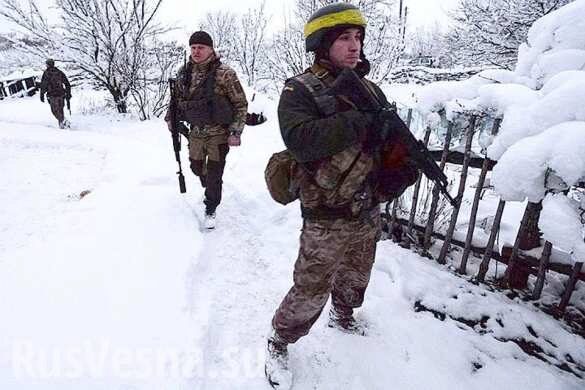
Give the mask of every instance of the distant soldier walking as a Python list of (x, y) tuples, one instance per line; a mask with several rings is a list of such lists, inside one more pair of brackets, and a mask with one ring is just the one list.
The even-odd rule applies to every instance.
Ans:
[[(188, 131), (190, 167), (194, 174), (199, 177), (201, 184), (205, 189), (205, 228), (210, 229), (215, 228), (215, 214), (222, 197), (222, 179), (229, 147), (239, 146), (241, 134), (245, 125), (248, 103), (243, 89), (234, 70), (220, 61), (214, 50), (212, 38), (205, 31), (197, 31), (190, 36), (189, 43), (191, 55), (187, 64), (180, 69), (178, 73), (174, 98), (178, 101), (176, 121), (188, 123), (189, 127)], [(173, 115), (168, 110), (165, 120), (172, 132), (171, 119)]]
[(41, 83), (41, 91), (40, 98), (41, 102), (45, 102), (45, 93), (49, 103), (53, 114), (57, 120), (61, 129), (68, 128), (70, 124), (69, 121), (65, 120), (64, 113), (65, 100), (68, 101), (71, 99), (71, 86), (66, 76), (62, 71), (55, 67), (55, 63), (53, 59), (47, 59), (46, 62), (47, 68), (42, 76)]

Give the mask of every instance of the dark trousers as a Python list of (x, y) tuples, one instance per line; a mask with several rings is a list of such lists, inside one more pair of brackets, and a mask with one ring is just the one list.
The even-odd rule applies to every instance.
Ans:
[(190, 159), (190, 167), (194, 174), (199, 177), (201, 184), (205, 189), (205, 196), (206, 214), (213, 214), (221, 201), (222, 194), (223, 174), (226, 162), (226, 157), (229, 151), (229, 147), (226, 143), (218, 145), (219, 153), (219, 161), (215, 161), (206, 156), (204, 160), (196, 160)]
[(48, 101), (50, 105), (52, 113), (59, 122), (61, 124), (64, 120), (64, 97), (60, 97), (54, 96), (56, 97), (48, 97)]

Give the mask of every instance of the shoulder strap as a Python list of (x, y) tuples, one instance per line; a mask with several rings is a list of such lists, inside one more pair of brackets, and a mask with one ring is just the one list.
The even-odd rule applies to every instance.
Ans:
[(336, 112), (336, 99), (328, 94), (329, 88), (323, 81), (322, 78), (311, 72), (306, 72), (291, 78), (304, 85), (311, 94), (320, 112), (325, 116), (329, 116)]

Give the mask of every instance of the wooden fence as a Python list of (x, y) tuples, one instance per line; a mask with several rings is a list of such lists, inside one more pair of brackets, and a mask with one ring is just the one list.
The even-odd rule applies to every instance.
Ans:
[[(446, 264), (446, 258), (453, 246), (461, 248), (462, 254), (456, 271), (461, 274), (467, 274), (469, 256), (473, 254), (481, 259), (479, 270), (472, 278), (478, 282), (485, 282), (486, 274), (491, 260), (506, 264), (507, 268), (500, 282), (504, 288), (519, 289), (527, 289), (529, 275), (536, 275), (536, 281), (531, 295), (532, 299), (540, 299), (547, 272), (553, 271), (569, 277), (560, 301), (554, 309), (555, 314), (563, 315), (576, 285), (580, 281), (585, 282), (585, 276), (582, 259), (570, 265), (554, 261), (551, 255), (554, 246), (546, 240), (542, 245), (538, 228), (538, 219), (541, 205), (528, 202), (513, 247), (506, 247), (499, 253), (494, 248), (506, 202), (500, 199), (496, 207), (487, 245), (481, 247), (472, 245), (479, 206), (485, 187), (486, 176), (493, 168), (497, 162), (471, 152), (474, 136), (479, 136), (478, 125), (479, 120), (485, 125), (488, 121), (479, 114), (470, 114), (466, 123), (466, 129), (457, 129), (463, 137), (464, 145), (463, 151), (452, 151), (450, 146), (455, 127), (454, 123), (448, 122), (442, 150), (433, 150), (431, 153), (442, 169), (448, 164), (458, 165), (460, 169), (456, 195), (457, 205), (452, 208), (448, 225), (445, 231), (438, 231), (434, 226), (440, 201), (440, 194), (436, 185), (432, 190), (431, 200), (425, 223), (415, 223), (417, 209), (420, 205), (421, 177), (416, 183), (410, 199), (410, 209), (405, 212), (399, 211), (400, 199), (386, 205), (384, 216), (386, 224), (385, 229), (394, 240), (442, 264)], [(480, 169), (479, 176), (473, 195), (467, 232), (464, 242), (453, 238), (468, 180), (469, 168)], [(442, 241), (438, 255), (433, 256), (429, 250), (432, 244), (432, 238)], [(491, 135), (497, 134), (501, 119), (491, 119)], [(539, 259), (524, 252), (530, 249), (533, 254), (535, 248), (542, 248)], [(424, 142), (428, 145), (432, 129), (426, 128)], [(406, 119), (410, 127), (413, 113), (410, 108)], [(447, 203), (443, 202), (441, 206), (445, 207)]]
[(4, 80), (0, 80), (0, 100), (12, 96), (21, 96), (25, 95), (32, 96), (36, 91), (38, 89), (37, 84), (37, 76), (24, 77), (26, 78)]

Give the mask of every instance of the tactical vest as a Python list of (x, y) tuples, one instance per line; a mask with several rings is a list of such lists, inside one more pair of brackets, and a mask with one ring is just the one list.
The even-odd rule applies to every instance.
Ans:
[(191, 81), (191, 67), (185, 69), (184, 80), (184, 98), (182, 105), (183, 119), (191, 124), (191, 126), (202, 127), (206, 126), (227, 125), (231, 124), (234, 119), (234, 110), (232, 105), (228, 98), (215, 92), (216, 78), (216, 72), (220, 64), (218, 61), (208, 72), (198, 87), (194, 95), (189, 97), (189, 84)]
[[(373, 168), (373, 157), (361, 151), (361, 147), (356, 145), (334, 155), (324, 161), (314, 170), (308, 169), (306, 164), (299, 164), (301, 169), (297, 169), (297, 179), (299, 183), (299, 196), (301, 200), (303, 217), (310, 219), (333, 219), (342, 218), (349, 219), (362, 217), (370, 211), (377, 203), (367, 182), (366, 178)], [(335, 97), (328, 95), (329, 86), (323, 81), (327, 74), (316, 75), (310, 71), (292, 78), (305, 86), (311, 94), (320, 113), (325, 117), (337, 112), (338, 101)]]

